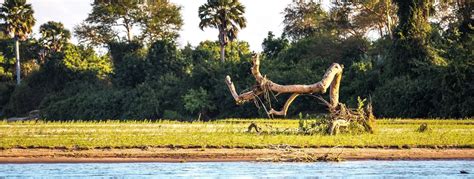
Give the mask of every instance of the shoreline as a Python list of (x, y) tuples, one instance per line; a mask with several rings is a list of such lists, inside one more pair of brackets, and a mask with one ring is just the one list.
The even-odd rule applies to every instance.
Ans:
[(344, 148), (306, 148), (298, 149), (288, 148), (244, 149), (240, 148), (228, 149), (210, 149), (206, 148), (198, 149), (153, 148), (143, 149), (101, 149), (79, 150), (45, 149), (8, 149), (0, 150), (0, 164), (13, 163), (123, 163), (146, 162), (302, 162), (352, 160), (474, 160), (474, 149), (432, 149), (422, 148), (400, 149)]

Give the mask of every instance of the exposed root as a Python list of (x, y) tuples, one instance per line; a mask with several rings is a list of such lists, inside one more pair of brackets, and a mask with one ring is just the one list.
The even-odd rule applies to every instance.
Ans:
[(349, 128), (351, 124), (354, 125), (363, 127), (364, 132), (372, 133), (374, 132), (375, 118), (372, 111), (372, 106), (370, 103), (364, 108), (363, 102), (366, 100), (358, 99), (359, 103), (358, 109), (353, 109), (346, 107), (346, 105), (339, 103), (336, 107), (332, 107), (328, 102), (321, 97), (317, 97), (327, 106), (330, 113), (328, 118), (329, 124), (327, 134), (334, 135), (340, 132), (340, 128)]

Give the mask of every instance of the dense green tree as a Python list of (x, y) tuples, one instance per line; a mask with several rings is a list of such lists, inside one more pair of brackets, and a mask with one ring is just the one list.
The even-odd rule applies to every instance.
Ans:
[(112, 80), (115, 85), (121, 87), (134, 87), (142, 83), (146, 80), (148, 70), (150, 66), (149, 62), (146, 59), (146, 52), (143, 48), (143, 44), (136, 41), (130, 42), (117, 42), (109, 43), (110, 55), (111, 56), (114, 68), (114, 71), (112, 75)]
[(119, 42), (113, 42), (109, 43), (109, 48), (111, 59), (115, 65), (119, 64), (119, 63), (123, 62), (123, 58), (128, 54), (138, 54), (142, 55), (144, 53), (143, 48), (143, 44), (137, 41), (127, 42), (129, 43)]
[(320, 33), (326, 31), (326, 23), (328, 19), (328, 14), (321, 8), (321, 4), (317, 2), (313, 1), (294, 1), (285, 8), (283, 13), (284, 15), (284, 22), (283, 20), (284, 28), (284, 34), (293, 40), (298, 40), (302, 38), (307, 37), (315, 33)]
[(174, 42), (169, 41), (165, 40), (161, 40), (153, 43), (148, 51), (147, 60), (152, 66), (149, 70), (150, 78), (158, 77), (168, 73), (171, 73), (181, 78), (184, 73), (184, 62), (180, 55), (179, 50)]
[(61, 56), (62, 60), (61, 62), (64, 67), (69, 70), (77, 73), (86, 72), (94, 74), (98, 78), (105, 79), (112, 71), (112, 65), (108, 57), (109, 56), (100, 56), (90, 47), (79, 46), (71, 45), (66, 45)]
[(8, 56), (5, 52), (9, 51), (8, 49), (11, 43), (10, 42), (11, 40), (3, 33), (5, 32), (0, 31), (0, 117), (2, 116), (2, 112), (4, 107), (9, 101), (12, 92), (13, 92), (15, 85), (13, 81), (14, 77), (12, 72), (10, 69), (14, 66), (15, 60), (15, 59)]
[(284, 50), (289, 47), (289, 41), (283, 36), (279, 38), (275, 38), (275, 35), (270, 31), (269, 31), (267, 36), (263, 41), (262, 45), (263, 49), (263, 54), (268, 58), (272, 59), (276, 57), (277, 57), (278, 54)]
[(331, 34), (344, 38), (352, 36), (363, 36), (365, 32), (365, 28), (354, 23), (354, 22), (351, 18), (352, 14), (353, 16), (354, 10), (353, 3), (349, 2), (341, 2), (335, 1), (333, 5), (328, 14), (328, 18), (325, 24), (327, 29)]
[(472, 13), (474, 10), (474, 2), (469, 0), (446, 0), (438, 6), (438, 11), (442, 11), (443, 9), (448, 11), (447, 14), (442, 14), (442, 20), (447, 20), (449, 24), (447, 24), (451, 28), (447, 31), (458, 30), (461, 36), (459, 37), (465, 42), (472, 40), (469, 36), (474, 34), (474, 18), (472, 18)]
[(14, 78), (13, 73), (14, 75), (15, 58), (13, 54), (9, 53), (14, 51), (13, 49), (14, 47), (11, 42), (12, 40), (5, 36), (3, 32), (0, 32), (1, 36), (0, 41), (0, 81), (3, 82), (9, 82), (14, 80)]
[[(109, 73), (111, 73), (111, 66), (108, 58), (98, 56), (93, 49), (70, 44), (65, 46), (62, 52), (54, 53), (46, 58), (48, 58), (42, 66), (27, 77), (11, 94), (9, 102), (4, 109), (4, 111), (7, 116), (19, 115), (24, 115), (33, 110), (39, 109), (40, 104), (47, 98), (52, 95), (60, 94), (67, 88), (71, 88), (78, 87), (73, 83), (98, 83), (98, 81), (105, 81)], [(80, 91), (82, 89), (76, 89)]]
[[(383, 66), (389, 66), (389, 73), (382, 73), (381, 80), (381, 85), (374, 90), (374, 106), (379, 115), (390, 117), (458, 117), (473, 116), (474, 112), (471, 108), (466, 106), (472, 105), (471, 100), (473, 85), (469, 84), (473, 80), (472, 70), (473, 63), (472, 34), (460, 32), (460, 25), (464, 18), (460, 15), (452, 19), (449, 26), (443, 27), (437, 24), (430, 24), (428, 19), (440, 5), (430, 1), (397, 1), (398, 8), (398, 14), (400, 21), (394, 33), (394, 42), (390, 45), (391, 51), (388, 55), (389, 63)], [(454, 10), (459, 6), (455, 5)]]
[(10, 60), (2, 54), (1, 56), (0, 54), (0, 81), (5, 82), (10, 81), (13, 77), (12, 73), (9, 71), (7, 66), (9, 66), (13, 65), (11, 60)]
[[(4, 73), (0, 73), (0, 80), (7, 82), (12, 82), (15, 80), (16, 62), (16, 51), (15, 46), (14, 39), (8, 38), (0, 39), (0, 56), (4, 56), (2, 60), (0, 60), (0, 65)], [(22, 80), (28, 77), (28, 75), (35, 71), (39, 68), (37, 60), (38, 58), (38, 53), (40, 49), (36, 39), (28, 39), (24, 41), (20, 41), (19, 46), (22, 47), (19, 55), (21, 58), (21, 69), (20, 74)]]
[(148, 1), (148, 5), (143, 7), (144, 9), (143, 13), (139, 14), (143, 17), (140, 17), (139, 21), (142, 25), (141, 26), (141, 30), (142, 32), (138, 38), (144, 40), (149, 43), (159, 40), (172, 40), (178, 37), (178, 32), (180, 31), (183, 24), (183, 21), (180, 13), (181, 7), (169, 2), (168, 0), (151, 0), (153, 1)]
[(27, 39), (28, 35), (32, 33), (32, 29), (36, 21), (33, 16), (34, 12), (31, 5), (26, 3), (26, 0), (5, 0), (3, 4), (0, 8), (0, 19), (2, 22), (0, 27), (2, 31), (3, 31), (15, 40), (16, 58), (16, 69), (17, 84), (20, 84), (21, 79), (20, 74), (21, 67), (20, 62), (19, 42)]
[(198, 113), (199, 116), (198, 119), (201, 119), (202, 116), (207, 117), (207, 111), (213, 110), (215, 109), (215, 105), (211, 100), (210, 102), (210, 97), (207, 91), (201, 87), (197, 90), (191, 89), (183, 96), (184, 105), (185, 109), (192, 113)]
[(382, 37), (387, 34), (391, 38), (393, 33), (392, 32), (397, 20), (396, 14), (397, 10), (397, 7), (393, 1), (394, 0), (364, 0), (360, 1), (355, 1), (354, 3), (355, 7), (355, 11), (360, 12), (354, 16), (353, 20), (355, 25), (365, 29), (365, 31), (372, 30), (376, 30), (379, 32), (379, 36)]
[(230, 42), (237, 38), (239, 30), (246, 27), (246, 20), (243, 15), (245, 12), (245, 7), (237, 0), (208, 0), (207, 3), (199, 7), (199, 16), (201, 20), (199, 26), (202, 30), (206, 27), (217, 28), (219, 32), (218, 38), (220, 43), (221, 53), (220, 52), (221, 61), (224, 62), (225, 58), (225, 46)]
[[(159, 39), (173, 39), (177, 37), (177, 33), (180, 29), (182, 25), (182, 19), (179, 12), (181, 8), (165, 0), (154, 0), (144, 2), (140, 0), (95, 0), (92, 5), (93, 9), (85, 21), (74, 29), (75, 33), (81, 41), (86, 42), (92, 45), (106, 45), (111, 42), (118, 41), (131, 41), (138, 37), (138, 40), (146, 40), (149, 42)], [(120, 36), (125, 31), (125, 37)], [(140, 34), (133, 34), (138, 31)], [(121, 29), (122, 31), (116, 30)], [(137, 28), (140, 30), (135, 30)]]
[(392, 74), (405, 74), (413, 76), (419, 75), (421, 73), (417, 69), (422, 66), (437, 65), (446, 65), (446, 61), (438, 55), (437, 51), (430, 45), (429, 37), (432, 31), (432, 27), (428, 21), (428, 18), (432, 12), (432, 0), (397, 0), (396, 3), (398, 7), (398, 11), (397, 14), (399, 19), (399, 23), (394, 32), (394, 40), (393, 51), (391, 55), (392, 60), (390, 65)]

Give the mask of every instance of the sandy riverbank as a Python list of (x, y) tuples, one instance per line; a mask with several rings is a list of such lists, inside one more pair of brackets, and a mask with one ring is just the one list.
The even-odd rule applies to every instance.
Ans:
[(429, 149), (423, 148), (401, 149), (365, 149), (343, 148), (315, 148), (293, 149), (286, 148), (270, 149), (182, 149), (160, 148), (149, 148), (147, 149), (102, 149), (80, 150), (44, 149), (6, 149), (0, 151), (0, 163), (64, 163), (97, 162), (210, 162), (243, 161), (284, 161), (296, 158), (322, 158), (339, 158), (345, 160), (426, 160), (457, 159), (474, 160), (474, 149)]

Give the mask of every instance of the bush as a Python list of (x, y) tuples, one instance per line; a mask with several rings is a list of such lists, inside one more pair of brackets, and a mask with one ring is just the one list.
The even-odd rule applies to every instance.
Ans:
[(181, 56), (179, 52), (175, 43), (164, 40), (160, 40), (152, 44), (148, 53), (147, 57), (146, 57), (151, 66), (147, 69), (150, 79), (155, 79), (165, 74), (173, 73), (175, 75), (182, 77), (184, 70), (184, 61)]
[(145, 58), (140, 55), (136, 54), (127, 54), (120, 63), (116, 63), (114, 67), (115, 67), (113, 77), (113, 83), (118, 87), (134, 87), (144, 82), (148, 76), (147, 71), (150, 67), (150, 65)]
[(17, 86), (11, 95), (10, 100), (9, 98), (8, 103), (3, 110), (6, 116), (20, 116), (28, 114), (31, 111), (37, 109), (42, 100), (49, 91), (45, 88), (41, 87), (36, 88), (33, 86), (31, 86), (27, 83), (22, 83), (21, 85)]
[[(5, 106), (9, 101), (10, 97), (12, 94), (15, 88), (15, 84), (6, 82), (2, 82), (4, 83), (0, 83), (0, 112), (2, 112)], [(1, 113), (0, 116), (2, 116)]]
[(215, 105), (216, 104), (211, 101), (210, 102), (210, 97), (207, 91), (201, 87), (196, 90), (192, 89), (191, 89), (182, 97), (184, 102), (184, 108), (191, 113), (195, 114), (199, 112), (199, 116), (204, 115), (206, 118), (206, 112), (215, 109)]
[(136, 87), (137, 88), (127, 90), (127, 97), (122, 99), (123, 105), (120, 112), (122, 113), (120, 119), (157, 119), (162, 117), (163, 111), (160, 105), (163, 101), (159, 95), (158, 90), (153, 88), (147, 84), (143, 84)]
[(375, 115), (389, 117), (404, 117), (409, 118), (432, 117), (435, 110), (433, 100), (437, 98), (441, 95), (434, 85), (430, 84), (431, 82), (424, 79), (411, 79), (407, 76), (399, 77), (387, 82), (383, 86), (376, 88), (373, 98)]
[(52, 96), (42, 105), (41, 110), (43, 117), (48, 120), (88, 120), (111, 119), (120, 119), (122, 107), (122, 100), (127, 97), (125, 91), (109, 89), (99, 89), (97, 90), (87, 90), (69, 97), (63, 98)]
[(66, 47), (64, 52), (52, 54), (41, 67), (39, 70), (34, 72), (22, 81), (21, 85), (17, 87), (11, 96), (9, 102), (4, 109), (5, 114), (9, 116), (18, 115), (25, 115), (30, 111), (38, 109), (41, 103), (45, 97), (58, 93), (65, 89), (70, 84), (79, 81), (93, 82), (102, 80), (110, 71), (110, 66), (105, 58), (98, 57), (92, 49), (85, 49), (81, 47), (71, 46)]

